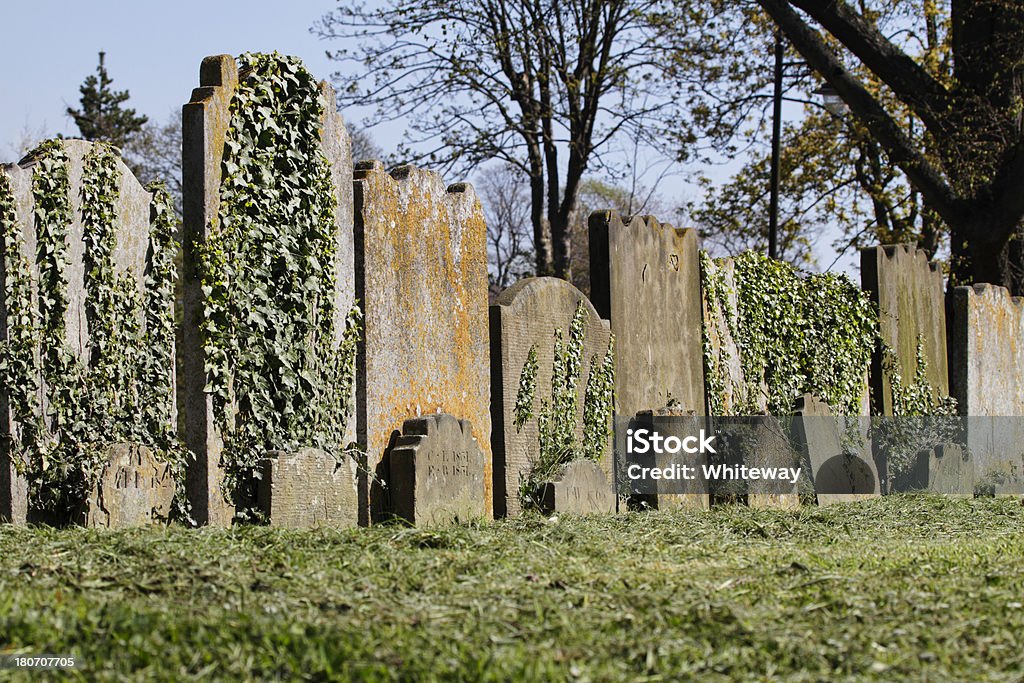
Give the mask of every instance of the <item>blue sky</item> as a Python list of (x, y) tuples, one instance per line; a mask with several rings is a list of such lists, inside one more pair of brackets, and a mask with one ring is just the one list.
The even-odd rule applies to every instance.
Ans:
[(6, 0), (0, 10), (0, 39), (6, 58), (0, 77), (0, 159), (13, 161), (11, 147), (19, 141), (24, 130), (76, 134), (77, 128), (65, 112), (68, 105), (78, 107), (78, 89), (85, 77), (95, 72), (98, 51), (105, 50), (107, 68), (117, 90), (130, 90), (129, 106), (161, 123), (188, 101), (192, 89), (198, 85), (198, 69), (203, 56), (224, 53), (236, 55), (246, 51), (276, 51), (301, 57), (317, 77), (328, 78), (335, 66), (325, 57), (325, 49), (339, 45), (324, 43), (308, 32), (312, 23), (336, 4), (330, 0), (301, 0), (297, 2), (271, 2), (267, 0), (172, 0), (163, 2), (95, 0), (81, 2), (46, 0)]

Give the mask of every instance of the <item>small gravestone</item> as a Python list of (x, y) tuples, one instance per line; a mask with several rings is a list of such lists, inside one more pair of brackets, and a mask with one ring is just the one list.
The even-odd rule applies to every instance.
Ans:
[(943, 444), (919, 452), (910, 471), (895, 481), (894, 490), (901, 492), (924, 492), (961, 497), (973, 497), (975, 481), (974, 462), (970, 455), (959, 444)]
[(359, 500), (358, 491), (358, 468), (355, 460), (345, 455), (341, 461), (324, 451), (312, 448), (305, 448), (294, 452), (270, 451), (260, 464), (261, 477), (257, 484), (257, 507), (267, 518), (271, 526), (290, 528), (335, 527), (349, 527), (358, 525)]
[[(639, 506), (665, 510), (683, 509), (706, 510), (710, 508), (710, 493), (707, 480), (704, 476), (704, 465), (708, 464), (708, 455), (704, 453), (674, 455), (666, 453), (651, 453), (649, 466), (663, 469), (674, 463), (693, 467), (694, 479), (657, 480), (657, 491), (635, 496), (632, 503)], [(635, 421), (637, 428), (647, 427), (665, 439), (673, 436), (681, 440), (698, 434), (705, 425), (705, 418), (694, 415), (694, 411), (671, 407), (640, 411)]]
[(174, 481), (167, 464), (158, 461), (149, 448), (137, 444), (119, 443), (108, 446), (106, 463), (95, 486), (88, 499), (84, 526), (117, 529), (144, 525), (154, 521), (165, 521), (169, 515), (175, 491)]
[[(800, 461), (778, 419), (770, 415), (763, 415), (748, 419), (730, 420), (721, 431), (730, 433), (721, 439), (721, 447), (712, 459), (712, 465), (723, 465), (722, 472), (732, 472), (732, 475), (722, 474), (718, 480), (708, 481), (715, 498), (730, 500), (744, 498), (748, 505), (755, 508), (797, 509), (800, 503), (798, 482), (777, 477), (773, 479), (758, 477), (739, 478), (734, 474), (741, 468), (763, 471), (767, 468), (778, 473), (783, 470), (791, 472), (800, 467)], [(805, 476), (801, 469), (800, 476)]]
[(804, 395), (797, 401), (792, 430), (794, 444), (800, 449), (811, 471), (807, 475), (811, 477), (819, 505), (856, 501), (880, 495), (880, 483), (873, 458), (864, 456), (863, 451), (852, 453), (843, 447), (840, 423), (832, 414), (827, 404), (811, 395)]
[(615, 512), (615, 497), (607, 477), (599, 465), (591, 460), (579, 459), (566, 465), (559, 479), (541, 484), (540, 498), (542, 510), (546, 513), (568, 513), (581, 515), (592, 514), (611, 514)]
[(489, 517), (485, 489), (485, 457), (475, 437), (469, 420), (460, 420), (447, 413), (405, 420), (402, 431), (389, 455), (390, 487), (390, 507), (393, 514), (415, 525), (437, 525)]

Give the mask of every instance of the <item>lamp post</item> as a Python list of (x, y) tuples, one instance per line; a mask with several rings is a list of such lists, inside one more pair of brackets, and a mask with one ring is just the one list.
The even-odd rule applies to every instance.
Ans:
[[(773, 119), (771, 149), (768, 254), (771, 259), (778, 259), (778, 228), (781, 131), (781, 108), (783, 96), (784, 61), (784, 45), (781, 31), (775, 31), (773, 87)], [(814, 94), (822, 97), (824, 107), (834, 116), (842, 118), (849, 112), (848, 108), (835, 89), (826, 84), (814, 91)], [(805, 62), (796, 64), (806, 66)]]

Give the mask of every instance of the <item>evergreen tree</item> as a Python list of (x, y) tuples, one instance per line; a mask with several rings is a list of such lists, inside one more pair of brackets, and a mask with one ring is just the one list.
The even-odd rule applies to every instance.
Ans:
[(80, 87), (81, 99), (81, 109), (77, 110), (69, 107), (67, 112), (75, 121), (83, 138), (92, 141), (105, 141), (121, 148), (135, 133), (139, 132), (148, 120), (146, 116), (137, 116), (134, 109), (124, 108), (120, 106), (129, 99), (128, 91), (113, 91), (110, 87), (112, 83), (104, 64), (105, 53), (101, 51), (96, 75), (89, 75)]

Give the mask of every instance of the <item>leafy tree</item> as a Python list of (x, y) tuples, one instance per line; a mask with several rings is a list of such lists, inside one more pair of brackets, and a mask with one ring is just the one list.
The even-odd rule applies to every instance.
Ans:
[[(1007, 286), (1016, 294), (1024, 294), (1024, 242), (1019, 234), (1024, 211), (1024, 147), (1021, 112), (1024, 89), (1024, 5), (1014, 0), (951, 0), (946, 6), (932, 0), (890, 3), (905, 14), (879, 14), (876, 4), (864, 1), (856, 8), (840, 0), (756, 0), (806, 60), (837, 91), (855, 117), (892, 163), (899, 167), (920, 197), (927, 212), (941, 219), (950, 229), (951, 283), (990, 282)], [(908, 46), (908, 34), (929, 49), (915, 51)], [(917, 20), (909, 34), (898, 25), (909, 18)], [(896, 17), (888, 33), (880, 16)], [(904, 122), (904, 111), (912, 117), (914, 132)], [(875, 89), (864, 74), (878, 81)]]
[(658, 147), (680, 99), (675, 97), (659, 35), (665, 28), (661, 21), (670, 3), (653, 0), (392, 0), (372, 7), (343, 3), (313, 28), (321, 37), (358, 42), (358, 49), (333, 52), (332, 58), (358, 66), (335, 76), (343, 105), (377, 105), (379, 120), (410, 117), (410, 144), (425, 152), (404, 151), (412, 161), (440, 168), (467, 170), (493, 158), (513, 165), (528, 178), (530, 217), (538, 273), (569, 277), (572, 263), (572, 221), (582, 180), (588, 171), (611, 171), (610, 143), (619, 136)]
[(98, 140), (108, 142), (118, 147), (123, 147), (130, 138), (141, 130), (148, 120), (146, 116), (136, 116), (135, 110), (121, 107), (129, 98), (128, 91), (113, 91), (110, 87), (113, 81), (109, 76), (105, 67), (105, 53), (101, 51), (96, 75), (88, 76), (80, 87), (80, 99), (81, 109), (67, 108), (67, 114), (73, 118), (83, 138), (92, 141)]

